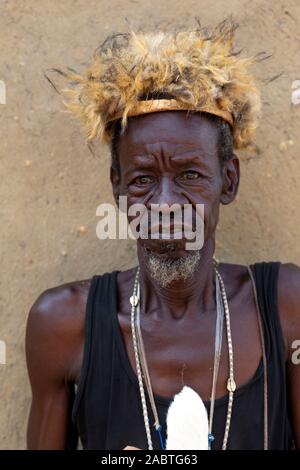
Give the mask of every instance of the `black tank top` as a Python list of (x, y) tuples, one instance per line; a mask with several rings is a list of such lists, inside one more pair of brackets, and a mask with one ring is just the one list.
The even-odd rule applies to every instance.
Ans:
[[(147, 443), (137, 377), (129, 361), (118, 320), (117, 309), (117, 271), (99, 276), (93, 276), (88, 296), (86, 314), (84, 354), (80, 380), (72, 410), (72, 422), (81, 440), (84, 449), (109, 450), (123, 449), (127, 445), (132, 445), (142, 449), (147, 449)], [(269, 449), (290, 449), (292, 444), (290, 421), (288, 415), (284, 345), (277, 304), (277, 283), (279, 262), (259, 263), (251, 266), (254, 275), (263, 327), (268, 368), (268, 417)], [(264, 434), (264, 369), (262, 359), (251, 381), (236, 390), (227, 449), (263, 449)], [(215, 438), (212, 449), (221, 449), (225, 425), (228, 399), (227, 395), (216, 400), (214, 417), (213, 434)], [(171, 400), (162, 396), (154, 395), (159, 418), (164, 430), (163, 436), (165, 440), (166, 416)], [(157, 433), (153, 430), (152, 439), (154, 449), (161, 449)], [(145, 391), (150, 423), (154, 421), (147, 390)], [(204, 403), (209, 410), (209, 402)]]

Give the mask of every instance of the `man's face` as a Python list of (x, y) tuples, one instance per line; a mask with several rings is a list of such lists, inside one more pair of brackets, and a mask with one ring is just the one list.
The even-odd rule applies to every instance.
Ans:
[[(183, 209), (185, 204), (191, 204), (194, 211), (197, 203), (204, 205), (204, 243), (214, 235), (218, 219), (220, 201), (227, 205), (234, 197), (238, 183), (238, 165), (228, 162), (222, 167), (218, 155), (218, 147), (219, 131), (216, 125), (203, 115), (197, 114), (186, 115), (184, 111), (171, 111), (146, 114), (129, 119), (126, 131), (119, 139), (120, 178), (113, 174), (112, 179), (115, 196), (127, 196), (128, 209), (133, 204), (144, 204), (149, 211), (152, 204), (166, 204), (170, 206), (176, 203)], [(176, 258), (185, 257), (190, 254), (185, 248), (185, 240), (170, 240), (170, 244), (163, 240), (146, 240), (138, 239), (139, 248), (163, 258)], [(235, 188), (227, 189), (233, 184)], [(232, 179), (232, 172), (236, 174)]]

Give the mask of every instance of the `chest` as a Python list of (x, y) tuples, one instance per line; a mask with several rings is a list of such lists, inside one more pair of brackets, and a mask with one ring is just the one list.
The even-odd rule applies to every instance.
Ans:
[[(214, 359), (215, 331), (216, 316), (215, 312), (199, 313), (195, 312), (192, 320), (183, 319), (179, 320), (163, 320), (154, 312), (149, 316), (141, 315), (141, 328), (149, 374), (154, 394), (166, 397), (170, 397), (179, 392), (184, 385), (188, 385), (200, 394), (203, 400), (209, 400), (211, 393), (212, 378)], [(237, 298), (230, 304), (231, 329), (233, 345), (234, 369), (236, 383), (238, 388), (251, 380), (259, 365), (262, 355), (256, 308), (250, 297), (248, 304), (242, 306)], [(118, 312), (118, 318), (119, 326), (127, 359), (136, 375), (136, 368), (129, 312)], [(224, 326), (219, 374), (217, 384), (216, 399), (228, 393), (226, 388), (229, 367), (228, 346), (226, 330)]]

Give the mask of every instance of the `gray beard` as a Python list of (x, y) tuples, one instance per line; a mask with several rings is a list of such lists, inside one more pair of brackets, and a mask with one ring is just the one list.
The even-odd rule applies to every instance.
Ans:
[(150, 276), (162, 287), (168, 287), (173, 281), (184, 281), (194, 274), (197, 269), (201, 256), (201, 252), (197, 250), (190, 253), (187, 256), (178, 258), (170, 258), (164, 259), (152, 253), (145, 252), (145, 260)]

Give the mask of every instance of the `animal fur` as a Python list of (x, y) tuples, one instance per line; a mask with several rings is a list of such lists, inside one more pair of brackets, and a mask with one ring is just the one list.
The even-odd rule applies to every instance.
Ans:
[(128, 113), (138, 101), (165, 93), (185, 105), (186, 109), (192, 110), (204, 106), (216, 105), (220, 110), (230, 112), (233, 120), (232, 128), (234, 148), (238, 149), (247, 147), (252, 141), (260, 114), (260, 97), (254, 76), (248, 72), (249, 66), (256, 62), (256, 58), (242, 58), (233, 49), (233, 40), (236, 27), (231, 21), (226, 21), (209, 33), (201, 27), (194, 31), (184, 31), (173, 33), (159, 32), (146, 34), (131, 32), (108, 37), (95, 53), (92, 63), (81, 75), (75, 72), (62, 72), (70, 86), (63, 90), (66, 107), (83, 121), (89, 140), (97, 138), (103, 142), (110, 143), (112, 136), (112, 125), (108, 124), (116, 114), (122, 113), (122, 130), (126, 127)]
[(184, 386), (180, 393), (176, 395), (167, 412), (167, 435), (166, 450), (208, 450), (208, 423), (207, 412), (203, 402), (199, 395), (192, 389), (190, 387)]

